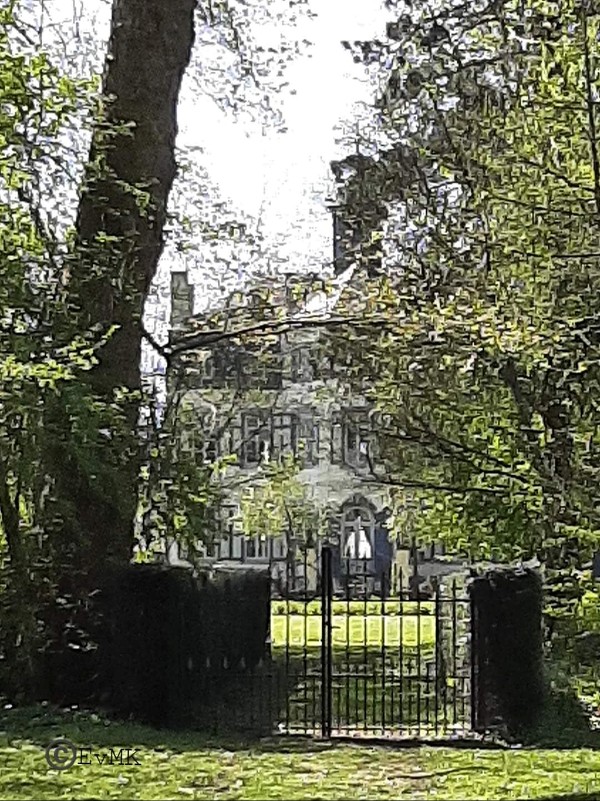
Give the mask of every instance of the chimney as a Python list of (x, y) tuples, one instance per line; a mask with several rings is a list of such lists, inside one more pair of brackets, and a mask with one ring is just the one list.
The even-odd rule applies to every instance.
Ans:
[(171, 332), (180, 331), (186, 327), (186, 321), (193, 315), (193, 286), (188, 281), (188, 276), (187, 271), (175, 271), (171, 273), (171, 315), (170, 328)]
[(356, 258), (356, 246), (355, 237), (352, 224), (347, 220), (348, 210), (345, 206), (338, 205), (331, 207), (333, 222), (333, 263), (335, 276), (339, 276), (353, 263)]

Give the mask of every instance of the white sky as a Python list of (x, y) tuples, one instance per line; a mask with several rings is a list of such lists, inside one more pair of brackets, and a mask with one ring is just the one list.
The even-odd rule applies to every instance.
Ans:
[[(382, 37), (389, 14), (382, 9), (382, 0), (309, 0), (314, 19), (298, 12), (299, 22), (291, 35), (311, 42), (287, 68), (285, 78), (296, 93), (281, 95), (280, 102), (288, 132), (263, 131), (260, 123), (251, 124), (221, 111), (209, 97), (202, 96), (195, 81), (184, 81), (179, 110), (179, 144), (201, 146), (205, 151), (198, 156), (224, 198), (236, 209), (253, 217), (258, 216), (263, 201), (263, 233), (282, 257), (290, 260), (295, 268), (317, 267), (331, 258), (331, 220), (323, 205), (330, 178), (328, 162), (349, 152), (349, 146), (340, 146), (337, 141), (344, 135), (346, 122), (353, 120), (356, 114), (355, 103), (372, 103), (373, 91), (362, 65), (354, 65), (350, 55), (339, 41)], [(69, 27), (73, 30), (73, 17), (84, 13), (86, 20), (79, 22), (79, 33), (86, 30), (95, 42), (97, 57), (101, 55), (108, 36), (111, 0), (24, 0), (33, 8), (45, 6), (52, 21), (64, 20), (60, 31), (67, 41)], [(264, 45), (275, 44), (279, 36), (278, 23), (262, 22), (257, 34)], [(212, 56), (204, 47), (198, 58), (203, 62)]]
[(372, 103), (373, 89), (365, 79), (364, 68), (353, 64), (350, 54), (340, 44), (341, 39), (367, 39), (383, 35), (387, 16), (382, 9), (380, 0), (312, 0), (318, 18), (303, 20), (300, 38), (305, 37), (314, 43), (287, 70), (286, 78), (297, 94), (286, 96), (282, 109), (288, 129), (286, 133), (262, 132), (258, 123), (253, 129), (222, 113), (210, 99), (186, 97), (180, 108), (181, 141), (203, 145), (211, 173), (225, 196), (250, 215), (257, 215), (264, 197), (268, 201), (264, 216), (265, 234), (282, 243), (278, 251), (283, 255), (316, 266), (331, 256), (331, 218), (323, 207), (329, 175), (329, 162), (347, 152), (349, 148), (338, 145), (335, 140), (344, 134), (345, 122), (353, 119), (353, 106), (358, 102)]

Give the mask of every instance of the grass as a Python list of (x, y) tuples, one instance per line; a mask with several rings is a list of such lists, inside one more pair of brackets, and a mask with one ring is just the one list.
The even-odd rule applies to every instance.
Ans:
[[(407, 647), (433, 647), (435, 640), (435, 618), (424, 615), (385, 616), (380, 614), (359, 615), (355, 614), (334, 614), (332, 618), (332, 642), (334, 646), (356, 648), (361, 647), (381, 649), (384, 644), (388, 648), (399, 648), (400, 644)], [(271, 640), (274, 648), (283, 648), (288, 644), (290, 648), (317, 647), (321, 644), (321, 616), (297, 614), (275, 614), (271, 614)]]
[[(592, 799), (600, 797), (600, 750), (500, 750), (433, 748), (408, 749), (290, 739), (260, 741), (214, 740), (200, 734), (159, 731), (136, 725), (112, 722), (80, 714), (57, 714), (39, 708), (6, 712), (0, 718), (0, 799), (138, 799), (354, 799), (433, 798), (443, 801), (454, 799), (532, 799)], [(75, 765), (62, 773), (48, 768), (44, 755), (44, 747), (56, 736), (62, 736), (101, 755), (111, 748), (135, 748), (140, 765), (121, 766), (106, 764)]]
[[(402, 663), (388, 658), (384, 661), (378, 651), (370, 652), (365, 662), (362, 651), (352, 652), (337, 651), (332, 662), (331, 700), (333, 728), (341, 731), (415, 733), (443, 736), (456, 729), (468, 730), (470, 719), (468, 681), (462, 676), (448, 678), (445, 684), (436, 679), (435, 664), (432, 660), (408, 658)], [(254, 731), (267, 735), (279, 730), (299, 733), (320, 730), (322, 710), (322, 687), (320, 653), (316, 648), (308, 655), (289, 652), (289, 659), (282, 654), (269, 665), (223, 687), (216, 684), (203, 693), (202, 701), (195, 718), (221, 735), (231, 731)]]
[[(462, 724), (465, 712), (460, 690), (451, 687), (436, 691), (434, 650), (436, 626), (433, 604), (409, 602), (337, 601), (332, 606), (333, 681), (332, 692), (334, 728), (377, 730), (419, 725), (436, 732), (451, 724)], [(273, 601), (271, 609), (271, 638), (273, 658), (285, 667), (288, 683), (278, 687), (284, 691), (275, 704), (288, 728), (312, 728), (311, 721), (319, 721), (321, 716), (319, 682), (321, 659), (322, 626), (320, 601), (304, 603)], [(420, 606), (423, 614), (415, 614)], [(273, 695), (273, 688), (265, 690)]]

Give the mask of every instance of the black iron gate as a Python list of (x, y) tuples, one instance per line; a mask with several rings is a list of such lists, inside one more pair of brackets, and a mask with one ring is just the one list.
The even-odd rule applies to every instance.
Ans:
[(331, 549), (323, 546), (318, 570), (304, 565), (303, 580), (272, 599), (270, 655), (264, 676), (263, 692), (268, 692), (270, 708), (274, 710), (273, 728), (280, 733), (330, 736), (425, 737), (464, 735), (472, 730), (471, 698), (473, 662), (471, 656), (470, 601), (455, 581), (437, 587), (429, 597), (404, 587), (401, 577), (396, 587), (390, 587), (390, 576), (375, 577), (359, 570), (353, 558), (352, 568), (333, 576)]

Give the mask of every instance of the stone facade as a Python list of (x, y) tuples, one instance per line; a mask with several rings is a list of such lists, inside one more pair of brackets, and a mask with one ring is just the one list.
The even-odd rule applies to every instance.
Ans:
[[(218, 523), (217, 546), (211, 551), (199, 550), (205, 561), (241, 561), (258, 564), (271, 563), (283, 582), (291, 546), (285, 535), (245, 537), (240, 514), (241, 493), (260, 480), (260, 463), (293, 453), (301, 462), (296, 478), (326, 520), (325, 531), (308, 532), (309, 550), (299, 561), (299, 571), (304, 587), (315, 589), (318, 581), (318, 550), (324, 538), (334, 545), (334, 566), (337, 583), (351, 570), (368, 571), (374, 592), (382, 579), (408, 587), (415, 560), (422, 563), (421, 576), (443, 573), (456, 567), (434, 559), (443, 552), (440, 546), (415, 553), (416, 558), (410, 559), (410, 535), (392, 541), (387, 526), (391, 503), (388, 486), (373, 480), (373, 464), (377, 459), (378, 444), (372, 424), (372, 412), (364, 398), (351, 392), (343, 379), (343, 369), (332, 363), (323, 344), (327, 327), (297, 326), (273, 338), (258, 360), (250, 348), (239, 349), (222, 340), (186, 355), (186, 362), (173, 372), (185, 376), (178, 388), (170, 378), (170, 392), (181, 392), (181, 406), (195, 423), (184, 446), (193, 449), (196, 458), (210, 460), (217, 456), (235, 455), (237, 464), (226, 467), (223, 480), (227, 488)], [(194, 329), (193, 292), (184, 273), (172, 273), (172, 330), (177, 336)], [(332, 295), (310, 289), (295, 314), (326, 314)], [(290, 285), (274, 290), (269, 286), (270, 303), (282, 303)], [(175, 544), (169, 547), (170, 562), (186, 561)], [(291, 278), (296, 289), (305, 279)], [(352, 279), (351, 267), (341, 281)], [(244, 306), (251, 293), (239, 298)]]

